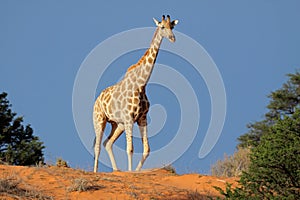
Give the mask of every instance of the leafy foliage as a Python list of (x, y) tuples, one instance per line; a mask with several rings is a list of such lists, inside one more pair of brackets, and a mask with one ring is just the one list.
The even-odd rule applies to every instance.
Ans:
[(283, 119), (278, 121), (274, 126), (269, 129), (270, 133), (263, 136), (259, 145), (255, 148), (251, 154), (251, 164), (247, 173), (244, 173), (241, 178), (242, 185), (244, 185), (246, 194), (250, 195), (254, 195), (261, 198), (292, 199), (300, 199), (300, 110), (296, 110), (292, 116), (287, 116)]
[[(227, 199), (234, 200), (246, 199), (244, 194), (243, 194), (241, 189), (239, 188), (232, 188), (232, 184), (226, 183), (226, 186), (225, 191), (221, 188), (217, 186), (213, 186), (216, 190), (220, 192), (220, 194), (224, 196), (226, 200)], [(217, 200), (219, 200), (222, 198), (218, 197)], [(224, 199), (223, 197), (222, 199)]]
[(43, 161), (43, 151), (44, 147), (42, 142), (40, 142), (38, 137), (33, 135), (33, 129), (28, 125), (24, 126), (22, 125), (23, 121), (23, 117), (16, 117), (16, 113), (12, 112), (11, 107), (7, 98), (7, 94), (3, 92), (0, 96), (0, 161), (6, 163), (16, 165), (33, 165)]
[(288, 82), (283, 84), (282, 88), (273, 92), (268, 97), (272, 99), (267, 107), (270, 111), (266, 114), (266, 118), (270, 120), (276, 120), (283, 117), (287, 115), (292, 115), (299, 106), (300, 104), (300, 72), (297, 71), (295, 74), (287, 74), (290, 79)]
[(243, 135), (241, 135), (238, 139), (240, 143), (238, 147), (256, 147), (259, 143), (263, 135), (269, 132), (269, 128), (273, 126), (279, 119), (283, 119), (285, 116), (289, 116), (293, 114), (297, 108), (300, 108), (300, 72), (297, 70), (295, 74), (288, 74), (289, 80), (283, 84), (282, 88), (279, 89), (271, 93), (268, 97), (270, 98), (270, 104), (266, 107), (270, 110), (265, 114), (265, 119), (248, 125), (249, 131)]

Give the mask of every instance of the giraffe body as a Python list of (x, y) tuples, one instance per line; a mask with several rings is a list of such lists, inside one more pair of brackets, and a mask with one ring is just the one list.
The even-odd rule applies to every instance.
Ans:
[(139, 171), (150, 152), (147, 134), (147, 115), (150, 105), (146, 95), (145, 88), (153, 69), (162, 39), (166, 37), (174, 43), (175, 39), (172, 29), (178, 23), (177, 19), (171, 22), (169, 15), (166, 21), (163, 15), (161, 23), (154, 19), (157, 27), (149, 49), (145, 53), (137, 63), (129, 67), (123, 79), (118, 83), (103, 90), (97, 99), (94, 105), (93, 118), (94, 127), (96, 135), (95, 144), (95, 155), (94, 172), (97, 172), (98, 166), (98, 159), (101, 148), (101, 143), (105, 127), (108, 121), (112, 127), (110, 134), (103, 144), (110, 158), (113, 170), (118, 170), (112, 149), (113, 144), (118, 138), (125, 130), (127, 146), (126, 149), (128, 157), (128, 170), (132, 171), (132, 156), (133, 152), (132, 137), (132, 129), (135, 122), (138, 124), (140, 131), (144, 149), (142, 158), (135, 170)]

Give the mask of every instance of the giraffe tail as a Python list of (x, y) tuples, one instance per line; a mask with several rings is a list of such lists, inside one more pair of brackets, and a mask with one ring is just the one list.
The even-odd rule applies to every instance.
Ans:
[[(96, 137), (94, 137), (93, 143), (92, 146), (93, 151), (94, 150), (96, 142)], [(95, 154), (94, 152), (93, 159), (94, 161), (95, 159)]]
[(94, 137), (92, 148), (94, 149), (96, 142), (96, 137)]

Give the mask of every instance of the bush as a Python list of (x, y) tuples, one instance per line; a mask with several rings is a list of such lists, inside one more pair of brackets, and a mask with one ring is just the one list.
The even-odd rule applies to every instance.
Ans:
[(61, 158), (57, 158), (56, 162), (56, 166), (59, 167), (65, 167), (69, 168), (69, 167), (66, 161)]
[(241, 175), (243, 171), (247, 170), (249, 166), (250, 162), (250, 156), (249, 158), (250, 148), (238, 148), (237, 150), (232, 156), (224, 155), (224, 160), (218, 160), (211, 168), (211, 172), (213, 176), (230, 177), (236, 177)]
[(251, 161), (248, 172), (243, 172), (240, 181), (241, 188), (233, 189), (227, 188), (227, 191), (222, 193), (226, 198), (233, 199), (300, 199), (300, 121), (300, 109), (296, 109), (295, 113), (290, 116), (285, 116), (284, 119), (281, 119), (269, 129), (269, 133), (262, 136), (259, 145), (251, 151), (250, 158)]
[(300, 72), (297, 70), (295, 74), (288, 74), (289, 80), (279, 89), (273, 92), (268, 96), (271, 100), (267, 107), (269, 110), (262, 121), (255, 122), (248, 125), (249, 131), (237, 139), (240, 141), (239, 147), (251, 147), (250, 158), (250, 164), (248, 170), (242, 173), (240, 181), (240, 188), (232, 189), (230, 185), (227, 186), (226, 191), (218, 188), (226, 199), (300, 199), (300, 110)]

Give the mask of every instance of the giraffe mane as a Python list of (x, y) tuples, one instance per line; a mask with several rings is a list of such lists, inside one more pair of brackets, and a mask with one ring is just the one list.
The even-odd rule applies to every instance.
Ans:
[(127, 70), (127, 72), (131, 71), (138, 67), (142, 64), (146, 57), (149, 53), (149, 49), (147, 49), (147, 50), (142, 57), (137, 63), (130, 66)]

